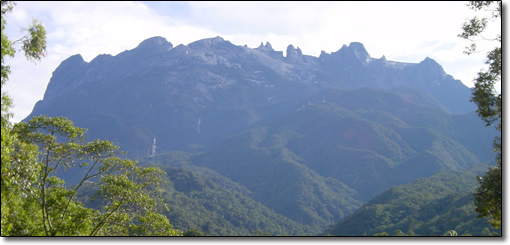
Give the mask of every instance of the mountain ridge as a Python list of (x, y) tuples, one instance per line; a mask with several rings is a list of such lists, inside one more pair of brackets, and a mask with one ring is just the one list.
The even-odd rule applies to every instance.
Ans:
[[(124, 134), (133, 141), (146, 142), (137, 146), (126, 146), (119, 136), (110, 137), (108, 133), (103, 134), (91, 132), (91, 137), (98, 137), (102, 135), (123, 147), (131, 156), (140, 156), (147, 151), (142, 145), (148, 145), (156, 137), (163, 151), (190, 150), (195, 146), (208, 147), (219, 142), (226, 137), (236, 134), (248, 129), (258, 122), (269, 119), (286, 111), (296, 109), (307, 104), (324, 89), (335, 88), (351, 90), (363, 87), (370, 87), (387, 91), (403, 90), (402, 86), (413, 88), (401, 93), (415, 99), (415, 103), (423, 103), (450, 111), (466, 112), (474, 110), (474, 105), (468, 101), (469, 89), (460, 82), (445, 74), (439, 64), (428, 58), (419, 64), (391, 65), (391, 61), (371, 58), (361, 43), (354, 42), (330, 54), (324, 52), (318, 57), (303, 55), (299, 48), (289, 45), (287, 49), (288, 53), (284, 58), (283, 52), (274, 50), (268, 42), (254, 49), (236, 45), (219, 37), (199, 40), (186, 45), (174, 46), (163, 37), (153, 37), (142, 42), (134, 49), (125, 51), (115, 56), (99, 55), (90, 62), (86, 62), (78, 54), (67, 59), (55, 70), (42, 100), (38, 102), (26, 120), (36, 115), (67, 116), (78, 125), (87, 128), (116, 127), (117, 134)], [(109, 126), (92, 121), (104, 117)], [(230, 126), (220, 126), (223, 119), (233, 122)], [(419, 77), (430, 73), (430, 80)], [(157, 122), (163, 120), (169, 123), (165, 126)], [(419, 69), (432, 70), (437, 72), (426, 72)], [(76, 105), (78, 108), (70, 108), (66, 105)], [(442, 86), (450, 90), (444, 92)], [(412, 75), (413, 71), (421, 76)], [(136, 115), (135, 119), (127, 114)]]
[[(245, 46), (237, 46), (219, 37), (204, 39), (193, 42), (187, 45), (179, 45), (175, 47), (169, 42), (165, 38), (156, 36), (148, 39), (142, 42), (134, 49), (125, 51), (115, 56), (107, 55), (99, 55), (90, 62), (85, 64), (92, 64), (100, 58), (106, 56), (113, 58), (124, 58), (126, 55), (136, 53), (146, 53), (142, 56), (150, 56), (154, 54), (163, 55), (167, 55), (174, 52), (178, 57), (185, 53), (185, 56), (194, 56), (202, 59), (210, 64), (219, 64), (217, 57), (222, 57), (214, 54), (208, 54), (212, 57), (205, 57), (207, 52), (212, 50), (217, 51), (222, 47), (233, 49), (239, 53), (247, 52), (249, 54), (255, 52), (262, 54), (268, 58), (261, 58), (264, 62), (270, 59), (274, 60), (276, 56), (280, 56), (276, 60), (286, 64), (286, 61), (293, 60), (294, 65), (306, 63), (316, 63), (312, 69), (328, 69), (327, 66), (323, 67), (315, 67), (320, 63), (329, 63), (325, 60), (335, 60), (341, 63), (356, 61), (365, 66), (372, 64), (383, 65), (389, 67), (395, 67), (387, 64), (400, 64), (398, 70), (404, 67), (412, 67), (421, 66), (427, 68), (427, 72), (433, 71), (433, 73), (450, 78), (449, 83), (453, 83), (457, 87), (465, 86), (457, 80), (453, 80), (449, 75), (445, 74), (441, 66), (436, 62), (428, 57), (419, 63), (412, 63), (389, 61), (384, 58), (378, 59), (372, 58), (364, 47), (362, 43), (356, 42), (351, 42), (349, 46), (344, 45), (337, 51), (330, 54), (324, 52), (318, 57), (303, 55), (299, 48), (295, 49), (291, 43), (287, 49), (287, 54), (284, 58), (283, 52), (274, 50), (267, 41), (265, 47), (261, 44), (258, 48), (252, 49)], [(283, 65), (279, 65), (282, 74), (293, 65), (290, 64)], [(318, 76), (316, 74), (309, 77), (308, 82), (313, 82), (311, 78)], [(67, 59), (61, 64), (67, 66), (69, 62)], [(390, 86), (386, 85), (379, 84), (380, 89)], [(50, 81), (47, 91), (51, 91), (50, 86), (53, 82)], [(77, 55), (69, 57), (69, 60), (73, 60)], [(269, 62), (271, 67), (276, 62)], [(54, 73), (58, 73), (61, 69), (57, 69)], [(164, 64), (169, 66), (168, 62), (162, 62)], [(186, 57), (180, 57), (181, 61)], [(475, 108), (471, 105), (471, 109)], [(312, 62), (305, 62), (307, 60)]]
[[(44, 96), (26, 120), (38, 115), (69, 117), (76, 126), (89, 129), (87, 140), (106, 139), (121, 147), (129, 156), (145, 164), (155, 163), (165, 168), (173, 185), (168, 186), (169, 199), (177, 211), (168, 214), (186, 228), (200, 227), (211, 234), (247, 234), (258, 227), (265, 227), (275, 234), (284, 234), (286, 229), (296, 234), (306, 230), (318, 233), (353, 212), (363, 204), (390, 187), (410, 183), (419, 178), (428, 177), (442, 170), (465, 170), (480, 162), (492, 162), (495, 155), (491, 150), (492, 140), (497, 133), (494, 129), (485, 127), (474, 111), (474, 105), (469, 101), (470, 89), (446, 73), (438, 63), (428, 57), (419, 63), (404, 63), (372, 58), (361, 42), (353, 42), (330, 54), (324, 52), (318, 57), (304, 55), (298, 46), (288, 45), (285, 57), (282, 51), (275, 51), (268, 42), (254, 49), (233, 44), (220, 37), (199, 40), (186, 45), (174, 46), (163, 37), (153, 37), (142, 42), (135, 48), (115, 55), (100, 55), (86, 63), (80, 55), (74, 55), (64, 61), (54, 72)], [(260, 211), (260, 219), (254, 222), (241, 213), (248, 207), (253, 207)], [(242, 219), (236, 220), (228, 211), (228, 200), (221, 197), (228, 194)], [(181, 203), (188, 203), (214, 218), (201, 218), (188, 207), (180, 207)], [(68, 185), (73, 183), (72, 173), (63, 177)], [(150, 149), (157, 138), (157, 152), (153, 156)], [(213, 222), (220, 222), (226, 226), (220, 228)], [(208, 224), (199, 224), (200, 219)]]

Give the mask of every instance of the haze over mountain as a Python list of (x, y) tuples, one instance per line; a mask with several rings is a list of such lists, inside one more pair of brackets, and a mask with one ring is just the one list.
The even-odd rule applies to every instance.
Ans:
[[(469, 101), (470, 89), (446, 73), (438, 63), (428, 57), (419, 63), (405, 63), (372, 58), (361, 43), (353, 42), (330, 54), (323, 53), (318, 57), (303, 55), (299, 48), (289, 45), (284, 56), (282, 51), (275, 51), (268, 42), (254, 49), (235, 45), (219, 37), (201, 40), (176, 47), (160, 36), (142, 41), (136, 48), (116, 55), (100, 55), (87, 64), (79, 54), (69, 57), (54, 72), (42, 101), (38, 102), (26, 120), (37, 115), (64, 116), (74, 121), (75, 125), (88, 129), (88, 139), (102, 138), (112, 141), (128, 153), (128, 157), (137, 158), (144, 164), (156, 164), (166, 169), (172, 185), (168, 187), (171, 218), (177, 222), (176, 227), (197, 228), (217, 235), (248, 234), (258, 228), (274, 234), (318, 234), (387, 189), (433, 175), (444, 169), (462, 171), (481, 163), (491, 163), (495, 156), (491, 147), (496, 130), (485, 127), (474, 111), (476, 107)], [(207, 225), (198, 221), (201, 217), (181, 205), (191, 205), (208, 217)], [(248, 207), (256, 209), (257, 222), (241, 215)], [(147, 158), (155, 137), (157, 142), (157, 156)], [(72, 183), (72, 172), (63, 178)], [(237, 216), (231, 216), (230, 208)]]
[(273, 50), (269, 42), (255, 49), (235, 45), (219, 37), (201, 40), (192, 43), (175, 47), (162, 37), (154, 37), (144, 41), (136, 48), (113, 56), (105, 54), (98, 56), (89, 63), (85, 62), (80, 55), (74, 55), (63, 62), (54, 72), (42, 101), (38, 102), (27, 119), (38, 114), (64, 115), (83, 127), (89, 128), (91, 138), (101, 137), (114, 141), (132, 156), (147, 156), (147, 149), (156, 137), (159, 152), (201, 149), (209, 147), (260, 122), (317, 101), (334, 99), (330, 97), (311, 98), (327, 88), (351, 89), (369, 87), (393, 91), (416, 103), (436, 106), (455, 114), (464, 113), (474, 110), (474, 105), (469, 102), (470, 90), (459, 81), (444, 73), (440, 65), (428, 58), (417, 64), (388, 61), (383, 57), (379, 59), (371, 58), (361, 43), (352, 43), (331, 54), (323, 53), (318, 57), (304, 55), (290, 44), (284, 57), (283, 52)]

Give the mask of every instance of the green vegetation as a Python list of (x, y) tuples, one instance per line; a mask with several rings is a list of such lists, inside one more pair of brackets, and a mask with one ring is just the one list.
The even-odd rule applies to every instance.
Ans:
[(196, 163), (214, 170), (228, 178), (246, 187), (252, 192), (253, 199), (297, 222), (314, 227), (309, 232), (319, 232), (325, 224), (331, 223), (358, 208), (361, 203), (354, 198), (356, 192), (344, 184), (332, 178), (326, 178), (319, 175), (307, 167), (295, 153), (283, 147), (267, 148), (258, 148), (246, 146), (244, 142), (238, 142), (241, 138), (235, 138), (231, 141), (208, 153), (198, 156), (194, 159)]
[[(6, 22), (5, 17), (7, 13), (11, 12), (14, 6), (13, 2), (1, 1), (1, 85), (2, 89), (1, 104), (1, 198), (1, 229), (2, 235), (8, 235), (12, 229), (24, 229), (28, 232), (39, 228), (31, 222), (31, 217), (37, 210), (31, 202), (25, 202), (27, 195), (35, 191), (32, 183), (38, 178), (37, 174), (40, 168), (36, 163), (37, 159), (37, 150), (36, 146), (22, 142), (12, 129), (13, 125), (10, 121), (12, 115), (9, 111), (12, 105), (12, 101), (8, 94), (4, 92), (4, 86), (8, 79), (10, 68), (5, 62), (6, 56), (14, 57), (16, 51), (15, 46), (22, 40), (27, 41), (29, 44), (31, 40), (29, 34), (15, 42), (10, 41), (4, 33)], [(33, 29), (40, 31), (35, 36), (39, 37), (32, 47), (23, 45), (22, 49), (29, 60), (36, 60), (40, 59), (46, 48), (45, 37), (45, 32), (41, 25), (37, 23)], [(26, 221), (24, 227), (17, 227), (9, 221), (15, 218), (21, 222)]]
[[(490, 217), (490, 223), (496, 228), (501, 226), (502, 192), (502, 157), (501, 134), (502, 126), (501, 122), (502, 110), (502, 95), (495, 88), (496, 84), (502, 82), (501, 77), (502, 66), (501, 32), (490, 41), (495, 41), (497, 44), (495, 48), (487, 53), (487, 58), (486, 63), (489, 67), (488, 71), (482, 69), (476, 78), (471, 100), (478, 105), (477, 114), (485, 121), (487, 126), (495, 124), (496, 129), (500, 132), (499, 136), (495, 137), (493, 145), (494, 150), (497, 154), (496, 161), (498, 165), (491, 168), (484, 177), (479, 177), (479, 186), (475, 193), (475, 205), (480, 217)], [(469, 55), (477, 50), (477, 40), (474, 38), (482, 36), (487, 26), (489, 20), (500, 22), (502, 17), (502, 1), (471, 1), (468, 5), (470, 9), (489, 11), (493, 14), (490, 18), (481, 18), (475, 17), (471, 19), (463, 25), (463, 31), (459, 36), (472, 42), (465, 53)], [(484, 37), (483, 40), (488, 40)]]
[[(399, 97), (369, 89), (354, 91), (363, 94), (363, 97), (375, 99), (386, 96), (394, 103), (387, 106), (378, 105), (377, 111), (366, 107), (349, 110), (332, 103), (325, 103), (309, 106), (224, 141), (205, 153), (195, 154), (180, 152), (159, 155), (151, 160), (140, 160), (145, 164), (156, 164), (168, 172), (175, 191), (167, 188), (172, 197), (165, 200), (173, 212), (168, 216), (180, 230), (196, 229), (212, 235), (227, 234), (249, 235), (256, 229), (272, 235), (285, 235), (316, 234), (356, 210), (360, 205), (391, 186), (412, 182), (421, 177), (427, 177), (442, 169), (467, 169), (479, 161), (479, 156), (490, 160), (490, 154), (473, 154), (464, 147), (465, 134), (470, 127), (453, 128), (453, 123), (461, 119), (442, 112), (399, 101)], [(391, 220), (391, 216), (385, 217), (386, 213), (397, 211), (391, 207), (397, 203), (379, 207), (382, 220)], [(260, 207), (252, 206), (254, 216), (244, 214), (247, 203), (258, 202)], [(293, 222), (292, 228), (281, 229), (280, 217), (286, 217), (285, 222)], [(423, 197), (419, 195), (411, 197), (418, 202), (433, 198), (433, 193)], [(474, 115), (462, 115), (463, 120), (470, 123), (479, 119)], [(229, 221), (229, 210), (224, 208), (225, 204), (239, 214)], [(403, 107), (416, 107), (410, 109), (416, 116), (410, 116)], [(430, 231), (411, 229), (422, 236)], [(264, 208), (272, 209), (274, 213), (263, 213)], [(480, 138), (490, 143), (490, 135)], [(258, 228), (249, 221), (249, 217), (257, 222)], [(463, 179), (453, 178), (454, 182), (462, 183)], [(239, 203), (238, 199), (245, 199), (250, 201)], [(380, 230), (393, 234), (395, 230)], [(230, 194), (222, 194), (226, 188)], [(252, 217), (264, 217), (264, 221)], [(379, 118), (380, 123), (370, 119)], [(400, 231), (410, 231), (406, 227)], [(189, 187), (194, 191), (186, 191)]]
[[(2, 163), (2, 182), (7, 184), (2, 186), (2, 208), (2, 235), (11, 236), (168, 236), (182, 235), (182, 232), (173, 229), (166, 217), (157, 211), (165, 209), (161, 196), (163, 190), (160, 186), (164, 172), (157, 168), (151, 167), (142, 168), (137, 166), (135, 162), (117, 157), (117, 147), (108, 141), (100, 140), (85, 143), (81, 141), (85, 130), (74, 126), (72, 122), (64, 118), (33, 117), (28, 123), (17, 123), (11, 130), (20, 143), (39, 149), (28, 161), (19, 158), (20, 153), (15, 149), (11, 154), (11, 162)], [(91, 197), (100, 200), (95, 209), (85, 207), (77, 198), (82, 186), (86, 186), (87, 193), (90, 189), (98, 191)], [(70, 168), (80, 168), (81, 176), (73, 187), (65, 186), (65, 182), (55, 175)], [(28, 169), (22, 172), (18, 170), (21, 165)], [(27, 179), (26, 173), (30, 174)]]
[(408, 231), (406, 235), (421, 236), (442, 236), (447, 231), (453, 230), (461, 234), (470, 234), (476, 236), (501, 235), (501, 229), (497, 230), (485, 225), (486, 219), (478, 219), (473, 204), (473, 198), (471, 194), (475, 187), (476, 181), (474, 177), (485, 166), (479, 166), (469, 171), (458, 171), (448, 170), (442, 171), (428, 178), (420, 179), (412, 183), (392, 188), (375, 197), (371, 201), (355, 212), (342, 220), (337, 224), (323, 233), (339, 236), (386, 235), (384, 234), (402, 235), (402, 231)]
[(261, 230), (264, 234), (277, 235), (295, 235), (307, 233), (311, 235), (311, 227), (299, 223), (274, 211), (257, 201), (253, 200), (249, 190), (209, 169), (195, 166), (188, 166), (189, 158), (195, 155), (179, 152), (174, 152), (167, 154), (159, 155), (152, 159), (142, 159), (141, 164), (147, 164), (159, 166), (166, 171), (168, 180), (163, 198), (169, 209), (165, 214), (176, 228), (187, 231), (196, 231), (213, 236), (250, 236), (254, 230)]
[[(157, 168), (151, 167), (144, 168), (137, 166), (136, 162), (118, 157), (117, 146), (106, 140), (97, 140), (86, 143), (83, 141), (85, 130), (74, 126), (72, 121), (59, 117), (34, 117), (27, 123), (12, 124), (9, 120), (11, 116), (9, 109), (12, 103), (8, 95), (2, 92), (1, 145), (1, 209), (1, 236), (173, 236), (182, 235), (181, 231), (173, 229), (166, 217), (157, 211), (166, 209), (160, 198), (163, 191), (160, 186), (164, 172)], [(14, 56), (16, 42), (23, 42), (22, 49), (28, 59), (39, 60), (44, 54), (46, 45), (44, 28), (35, 19), (33, 25), (27, 29), (27, 35), (13, 43), (4, 35), (5, 21), (5, 14), (11, 11), (15, 4), (1, 1), (2, 21), (2, 88), (8, 80), (9, 66), (4, 63), (4, 56)], [(76, 185), (69, 187), (57, 175), (67, 170), (80, 168)], [(83, 186), (87, 195), (92, 190), (98, 191), (91, 197), (80, 195), (82, 200), (97, 198), (96, 209), (86, 208), (78, 198)]]
[[(37, 61), (44, 57), (46, 52), (46, 31), (40, 22), (34, 18), (31, 25), (25, 29), (26, 32), (24, 36), (12, 42), (4, 33), (6, 22), (5, 16), (10, 13), (15, 5), (15, 3), (10, 1), (2, 1), (1, 4), (1, 85), (3, 86), (8, 80), (8, 76), (10, 72), (10, 66), (5, 63), (5, 56), (14, 57), (16, 51), (15, 47), (21, 44), (21, 48), (27, 60), (33, 61)], [(2, 91), (2, 97), (4, 94)]]

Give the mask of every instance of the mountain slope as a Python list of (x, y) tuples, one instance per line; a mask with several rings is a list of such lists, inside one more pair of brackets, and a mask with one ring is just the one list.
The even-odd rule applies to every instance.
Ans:
[[(229, 149), (217, 149), (194, 158), (193, 162), (202, 166), (209, 168), (246, 187), (252, 192), (252, 196), (255, 200), (295, 221), (312, 227), (312, 231), (331, 223), (358, 208), (362, 203), (355, 198), (356, 192), (342, 183), (332, 178), (326, 178), (321, 176), (304, 166), (298, 156), (284, 148), (269, 148), (261, 149), (236, 143), (232, 141), (225, 144)], [(241, 147), (232, 147), (237, 144)]]
[(289, 45), (286, 56), (275, 50), (268, 44), (252, 49), (245, 46), (237, 46), (219, 37), (201, 40), (189, 44), (175, 47), (162, 37), (154, 37), (144, 41), (137, 47), (114, 56), (101, 54), (87, 64), (79, 54), (68, 58), (54, 71), (43, 100), (37, 103), (33, 111), (25, 120), (37, 115), (64, 116), (74, 121), (76, 125), (89, 129), (89, 139), (101, 138), (108, 139), (121, 146), (132, 157), (146, 156), (154, 138), (158, 138), (158, 152), (167, 152), (175, 150), (202, 151), (233, 135), (238, 134), (253, 127), (258, 123), (273, 120), (280, 115), (316, 101), (329, 100), (331, 96), (318, 93), (327, 88), (353, 89), (363, 87), (382, 89), (400, 94), (418, 104), (424, 104), (455, 113), (464, 113), (476, 109), (468, 100), (470, 92), (461, 82), (444, 73), (440, 65), (428, 58), (419, 64), (403, 63), (371, 58), (361, 43), (352, 43), (331, 54), (322, 53), (320, 57), (304, 56), (299, 49)]
[[(206, 152), (198, 162), (208, 162), (208, 167), (216, 170), (223, 174), (222, 170), (232, 172), (234, 168), (239, 168), (238, 174), (253, 174), (261, 169), (251, 167), (257, 164), (240, 167), (236, 165), (222, 166), (239, 162), (268, 162), (271, 158), (281, 159), (284, 151), (292, 159), (322, 176), (335, 178), (358, 192), (362, 200), (367, 200), (383, 190), (392, 186), (408, 183), (418, 178), (429, 176), (442, 169), (466, 169), (479, 162), (492, 161), (494, 154), (474, 154), (463, 145), (474, 143), (457, 136), (462, 134), (453, 123), (455, 117), (441, 111), (403, 101), (399, 96), (371, 89), (361, 89), (343, 92), (337, 97), (331, 96), (330, 101), (336, 102), (334, 98), (343, 98), (336, 103), (345, 106), (342, 101), (351, 101), (351, 111), (332, 103), (323, 102), (305, 107), (271, 122), (228, 140)], [(489, 149), (494, 132), (486, 128), (487, 135), (478, 139), (477, 142)], [(356, 101), (350, 100), (347, 94), (354, 94), (362, 98), (369, 98), (368, 103), (356, 105)], [(477, 122), (477, 116), (469, 119)], [(237, 177), (244, 181), (246, 177)]]
[[(486, 219), (478, 219), (477, 214), (474, 210), (472, 192), (477, 184), (475, 176), (484, 172), (485, 168), (478, 166), (468, 171), (458, 171), (448, 170), (442, 171), (430, 177), (417, 180), (413, 183), (391, 188), (377, 196), (361, 208), (324, 232), (336, 236), (356, 236), (371, 235), (382, 232), (392, 234), (398, 230), (405, 232), (412, 230), (415, 234), (423, 236), (440, 236), (451, 230), (455, 230), (459, 234), (469, 234), (480, 236), (485, 228), (492, 230)], [(492, 231), (501, 236), (501, 230)]]
[(166, 187), (166, 194), (163, 199), (168, 206), (170, 211), (165, 213), (175, 227), (182, 230), (197, 229), (214, 236), (246, 236), (251, 235), (254, 230), (261, 230), (273, 235), (297, 235), (309, 233), (311, 228), (298, 222), (292, 220), (268, 208), (244, 194), (234, 189), (220, 186), (211, 179), (192, 171), (180, 168), (169, 168), (164, 168), (171, 182), (171, 187)]
[[(238, 135), (231, 137), (201, 154), (190, 157), (190, 165), (208, 168), (245, 187), (249, 190), (253, 199), (296, 222), (309, 226), (315, 230), (333, 223), (336, 218), (341, 218), (355, 210), (363, 202), (367, 201), (390, 187), (410, 183), (420, 178), (431, 176), (444, 169), (465, 170), (482, 161), (491, 161), (493, 156), (470, 152), (464, 145), (470, 143), (456, 136), (465, 128), (457, 130), (454, 124), (455, 117), (441, 110), (405, 101), (401, 96), (373, 89), (360, 89), (352, 91), (325, 91), (331, 93), (356, 94), (363, 98), (370, 98), (365, 105), (351, 106), (350, 110), (331, 102), (322, 102), (309, 105)], [(487, 136), (477, 140), (479, 144), (483, 139), (486, 147), (490, 148), (491, 137)], [(477, 117), (462, 117), (471, 120), (478, 120)], [(334, 96), (329, 100), (335, 102)], [(341, 99), (336, 103), (343, 104)], [(347, 96), (339, 96), (348, 100)]]

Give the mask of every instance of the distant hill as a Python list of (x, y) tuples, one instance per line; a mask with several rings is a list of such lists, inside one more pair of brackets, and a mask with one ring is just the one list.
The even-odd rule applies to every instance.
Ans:
[(501, 236), (501, 230), (496, 230), (491, 227), (486, 218), (482, 219), (477, 218), (477, 214), (474, 210), (472, 193), (477, 183), (475, 176), (483, 173), (487, 169), (477, 165), (475, 168), (467, 171), (444, 170), (430, 177), (420, 179), (412, 183), (392, 188), (378, 195), (354, 213), (344, 218), (337, 224), (326, 230), (323, 234), (328, 234), (336, 236), (369, 236), (384, 232), (392, 236), (396, 231), (421, 236), (441, 236), (451, 230), (455, 230), (458, 235), (469, 234), (475, 236)]

